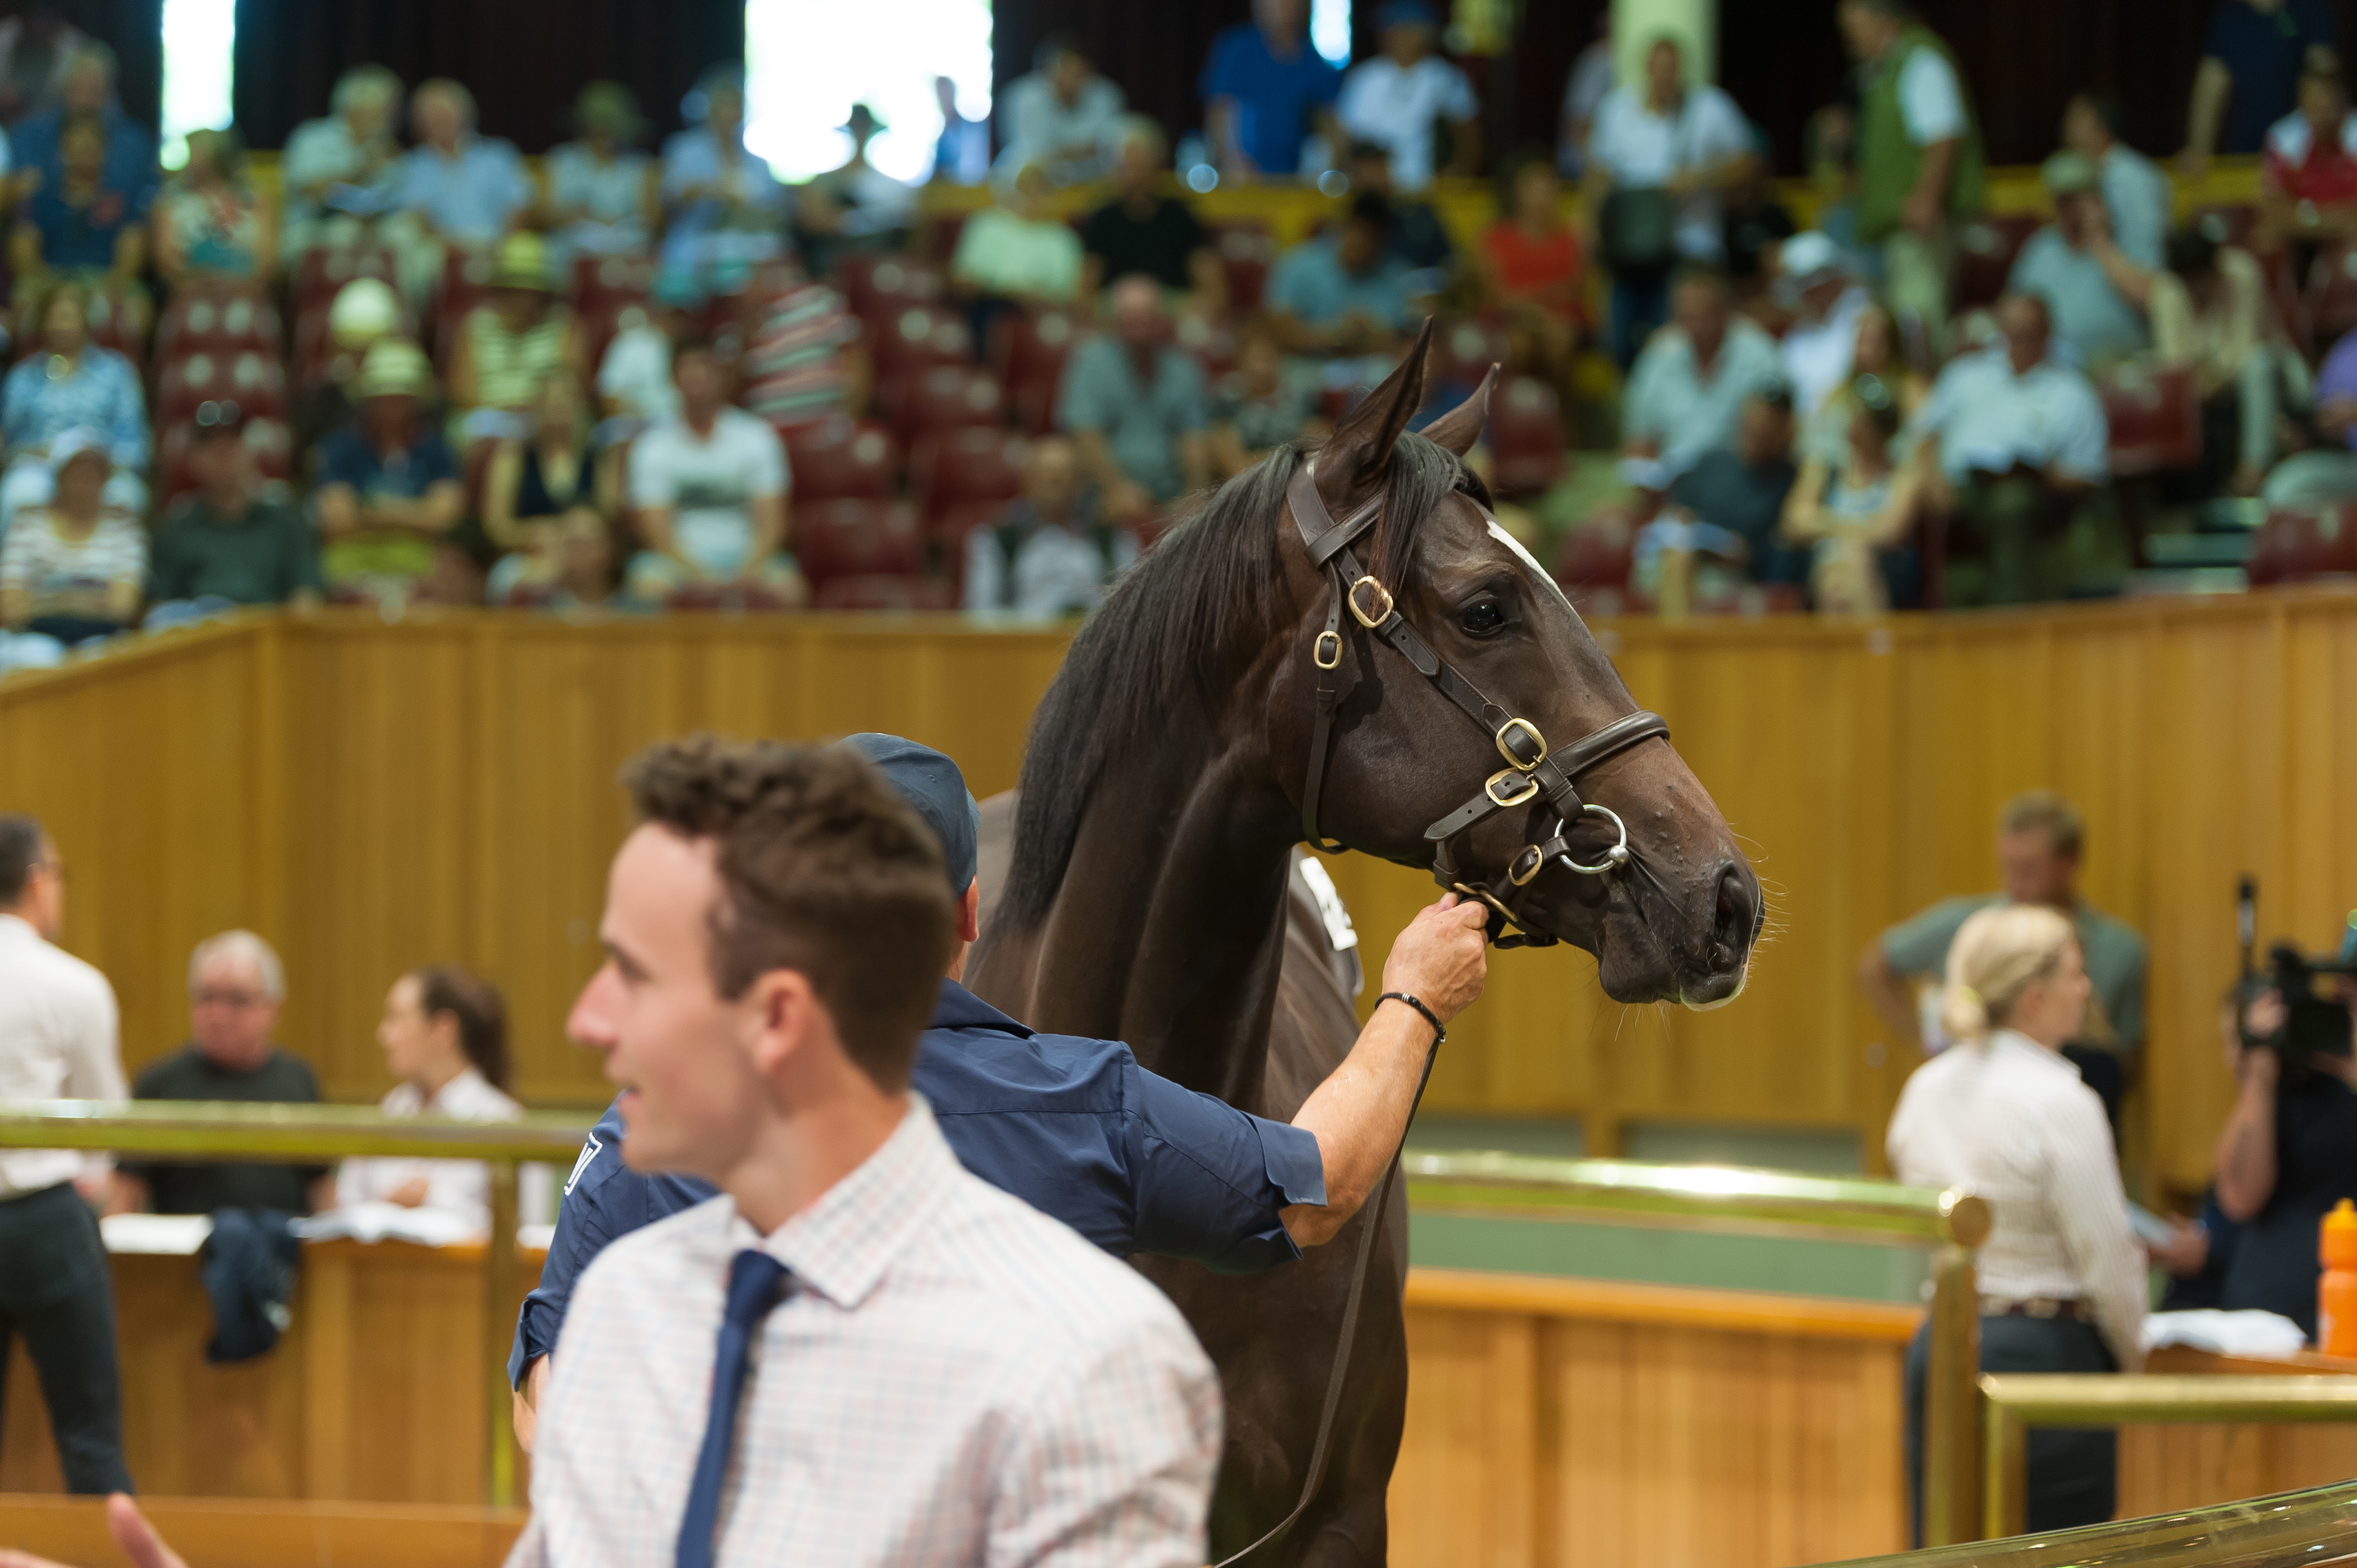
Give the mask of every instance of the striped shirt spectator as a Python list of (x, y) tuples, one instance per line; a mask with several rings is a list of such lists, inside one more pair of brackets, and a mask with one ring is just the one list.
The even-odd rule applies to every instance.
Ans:
[(747, 407), (775, 425), (790, 427), (813, 423), (843, 410), (852, 381), (845, 349), (859, 339), (859, 328), (838, 292), (816, 282), (804, 282), (776, 301), (746, 349), (741, 368), (747, 383), (743, 400)]

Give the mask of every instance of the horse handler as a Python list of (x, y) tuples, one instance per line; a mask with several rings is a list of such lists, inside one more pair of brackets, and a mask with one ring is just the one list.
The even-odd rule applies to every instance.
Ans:
[[(1144, 1070), (1123, 1043), (1038, 1034), (980, 1001), (959, 983), (968, 946), (977, 938), (979, 811), (953, 760), (901, 737), (866, 733), (839, 743), (866, 756), (939, 839), (956, 904), (957, 939), (916, 1056), (911, 1081), (966, 1170), (1065, 1224), (1113, 1256), (1146, 1252), (1196, 1260), (1221, 1273), (1253, 1273), (1292, 1260), (1339, 1233), (1373, 1191), (1401, 1143), (1427, 1058), (1446, 1024), (1479, 997), (1486, 976), (1485, 909), (1448, 895), (1421, 911), (1394, 942), (1383, 969), (1383, 996), (1344, 1061), (1309, 1095), (1289, 1125), (1262, 1119)], [(659, 1174), (626, 1164), (620, 1097), (600, 1121), (573, 1169), (540, 1283), (523, 1304), (510, 1359), (518, 1439), (532, 1447), (539, 1402), (576, 1282), (593, 1258), (617, 1238), (715, 1197), (716, 1187), (690, 1176)], [(750, 778), (793, 747), (696, 740), (678, 748), (701, 757), (723, 750)]]

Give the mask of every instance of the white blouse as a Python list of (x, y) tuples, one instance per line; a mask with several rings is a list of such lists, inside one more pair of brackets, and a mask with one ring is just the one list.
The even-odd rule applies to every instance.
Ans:
[(1924, 1064), (1907, 1081), (1887, 1133), (1887, 1152), (1896, 1177), (1914, 1187), (1969, 1188), (1991, 1203), (1994, 1227), (1978, 1257), (1978, 1286), (1985, 1299), (2080, 1298), (2092, 1305), (2097, 1326), (2123, 1371), (2139, 1369), (2144, 1360), (2141, 1336), (2147, 1298), (2147, 1267), (2129, 1226), (2111, 1132), (2099, 1098), (2066, 1059), (2017, 1032), (1998, 1029), (1985, 1044), (1956, 1045)]
[[(391, 1200), (392, 1195), (414, 1177), (425, 1177), (428, 1192), (423, 1207), (464, 1217), (472, 1231), (487, 1234), (490, 1227), (489, 1169), (480, 1161), (402, 1157), (368, 1157), (344, 1160), (338, 1174), (337, 1199), (339, 1205)], [(379, 1103), (387, 1115), (408, 1117), (432, 1112), (464, 1121), (482, 1122), (511, 1121), (521, 1116), (522, 1107), (469, 1066), (428, 1100), (412, 1081), (397, 1085)]]

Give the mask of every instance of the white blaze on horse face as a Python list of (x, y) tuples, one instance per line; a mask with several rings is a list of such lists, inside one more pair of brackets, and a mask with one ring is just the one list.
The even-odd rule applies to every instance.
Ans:
[(1508, 548), (1530, 571), (1533, 576), (1567, 609), (1572, 612), (1575, 621), (1578, 619), (1577, 612), (1553, 575), (1539, 564), (1523, 545), (1503, 528), (1495, 517), (1487, 517), (1487, 528), (1491, 535)]

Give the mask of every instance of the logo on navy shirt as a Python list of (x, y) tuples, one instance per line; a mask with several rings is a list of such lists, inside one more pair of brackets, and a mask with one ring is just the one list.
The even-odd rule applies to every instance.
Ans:
[(569, 1196), (583, 1175), (602, 1149), (602, 1144), (593, 1133), (589, 1137), (580, 1153), (563, 1189), (564, 1196)]

